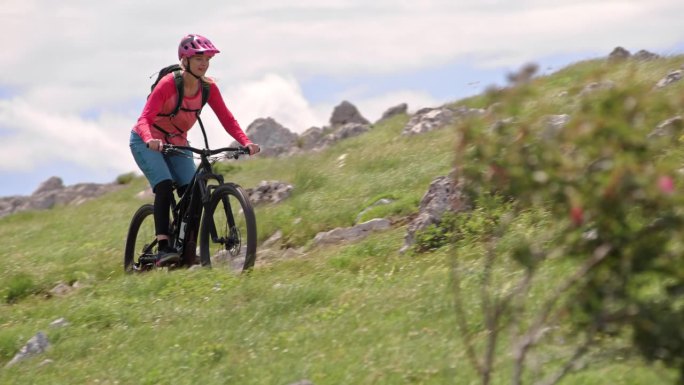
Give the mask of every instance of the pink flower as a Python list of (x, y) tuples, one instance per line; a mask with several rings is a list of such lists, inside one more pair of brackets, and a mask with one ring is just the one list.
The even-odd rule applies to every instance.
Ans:
[(661, 176), (658, 181), (658, 186), (661, 191), (662, 192), (667, 195), (669, 195), (673, 194), (675, 189), (674, 187), (674, 183), (673, 179), (669, 176)]
[(570, 210), (570, 217), (572, 221), (575, 226), (581, 226), (584, 220), (583, 210), (581, 207), (577, 206), (573, 206)]

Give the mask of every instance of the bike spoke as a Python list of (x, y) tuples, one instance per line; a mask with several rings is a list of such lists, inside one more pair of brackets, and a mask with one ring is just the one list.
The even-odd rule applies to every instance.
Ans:
[[(242, 205), (249, 204), (242, 192), (235, 187), (226, 186), (218, 191), (212, 200), (212, 206), (209, 211), (212, 215), (205, 217), (204, 226), (206, 243), (205, 248), (209, 262), (205, 258), (205, 263), (218, 264), (227, 264), (237, 270), (241, 270), (246, 266), (251, 267), (254, 251), (254, 241), (250, 240), (247, 236), (255, 236), (253, 213), (250, 205), (251, 221), (249, 225)], [(252, 245), (250, 251), (248, 260), (248, 245)]]

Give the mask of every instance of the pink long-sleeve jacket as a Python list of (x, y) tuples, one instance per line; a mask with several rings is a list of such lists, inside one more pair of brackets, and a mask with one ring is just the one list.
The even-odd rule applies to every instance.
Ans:
[[(178, 95), (175, 84), (173, 74), (171, 73), (162, 78), (152, 92), (145, 105), (141, 115), (133, 129), (142, 139), (146, 143), (152, 139), (160, 139), (165, 143), (177, 145), (187, 145), (187, 132), (197, 121), (196, 112), (180, 110), (174, 117), (166, 116), (158, 116), (159, 113), (166, 114), (172, 112), (176, 104)], [(207, 103), (216, 114), (223, 127), (236, 141), (245, 146), (251, 142), (225, 104), (218, 88), (215, 83), (210, 83), (210, 91)], [(202, 93), (200, 89), (193, 95), (185, 95), (182, 102), (182, 108), (196, 110), (201, 107)], [(162, 131), (154, 127), (155, 124), (168, 133), (173, 135), (170, 138)]]

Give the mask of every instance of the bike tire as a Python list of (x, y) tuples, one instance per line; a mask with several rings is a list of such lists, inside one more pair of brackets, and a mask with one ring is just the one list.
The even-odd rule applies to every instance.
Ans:
[[(124, 258), (124, 272), (131, 273), (135, 271), (135, 266), (138, 262), (138, 258), (145, 253), (144, 249), (148, 248), (156, 242), (156, 233), (154, 225), (154, 206), (151, 204), (145, 204), (139, 208), (133, 216), (130, 223), (126, 242)], [(156, 253), (156, 246), (149, 250), (148, 253)]]
[[(249, 270), (254, 266), (256, 259), (257, 237), (256, 220), (253, 207), (244, 190), (236, 184), (228, 183), (216, 188), (212, 193), (202, 219), (202, 227), (200, 231), (200, 259), (202, 266), (208, 267), (212, 266), (212, 259), (216, 262), (228, 262), (233, 269)], [(229, 225), (229, 214), (234, 218), (234, 226)]]

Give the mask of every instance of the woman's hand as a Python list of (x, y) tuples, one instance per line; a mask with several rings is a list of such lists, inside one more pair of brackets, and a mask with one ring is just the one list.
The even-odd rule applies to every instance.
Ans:
[(163, 144), (161, 140), (159, 139), (152, 139), (146, 143), (148, 148), (149, 148), (154, 151), (160, 152), (162, 149)]
[(260, 146), (257, 144), (251, 143), (246, 146), (249, 149), (250, 155), (254, 155), (259, 152), (260, 152)]

